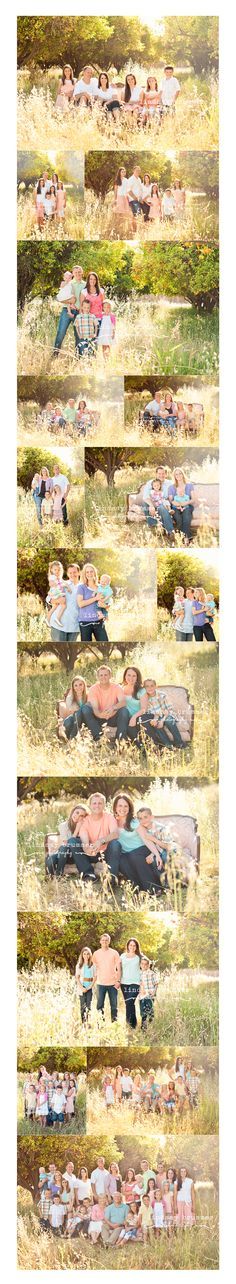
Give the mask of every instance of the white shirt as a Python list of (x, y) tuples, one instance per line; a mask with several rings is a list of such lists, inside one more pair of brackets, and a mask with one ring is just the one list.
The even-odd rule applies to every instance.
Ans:
[(192, 1178), (186, 1177), (183, 1182), (181, 1188), (177, 1194), (178, 1201), (188, 1203), (186, 1204), (191, 1204), (191, 1190), (193, 1183)]
[(122, 1075), (124, 1076), (121, 1076), (121, 1082), (122, 1092), (124, 1093), (128, 1093), (132, 1091), (133, 1083), (131, 1076), (126, 1075)]
[(175, 98), (176, 93), (180, 90), (180, 84), (175, 76), (172, 76), (166, 80), (165, 76), (161, 82), (160, 89), (162, 98), (162, 102), (164, 106), (171, 106)]
[(107, 1104), (113, 1104), (114, 1102), (114, 1091), (112, 1085), (107, 1085), (105, 1089), (105, 1097)]
[(66, 1103), (66, 1098), (63, 1092), (60, 1093), (54, 1092), (52, 1098), (52, 1106), (55, 1113), (63, 1113), (64, 1107)]
[(164, 1222), (164, 1213), (163, 1206), (162, 1202), (155, 1201), (153, 1207), (153, 1220), (155, 1228), (158, 1228), (163, 1226)]
[(112, 87), (110, 86), (105, 90), (104, 90), (100, 87), (97, 89), (96, 96), (98, 98), (105, 101), (108, 101), (115, 97), (115, 93)]
[(97, 1195), (103, 1195), (106, 1193), (109, 1174), (108, 1171), (109, 1170), (96, 1168), (91, 1174), (91, 1182), (95, 1187)]
[(122, 196), (126, 195), (127, 191), (128, 184), (128, 180), (125, 176), (121, 182), (122, 183), (117, 186), (117, 194), (118, 196)]
[[(179, 603), (179, 607), (184, 610), (184, 619), (178, 618), (176, 620), (176, 629), (185, 633), (193, 634), (193, 626), (194, 622), (193, 609), (194, 602), (190, 599), (185, 599)], [(178, 1073), (184, 1077), (184, 1072), (181, 1068)], [(178, 603), (176, 601), (175, 605), (178, 607)]]
[(44, 208), (46, 216), (51, 216), (54, 208), (53, 204), (53, 200), (52, 198), (51, 198), (44, 199)]
[(152, 187), (152, 183), (151, 182), (147, 185), (144, 183), (142, 183), (142, 192), (143, 198), (144, 200), (151, 196)]
[(62, 495), (64, 495), (66, 490), (69, 483), (67, 478), (66, 476), (62, 474), (57, 474), (59, 475), (54, 475), (52, 479), (54, 487), (55, 485), (59, 486), (62, 492)]
[(174, 214), (175, 210), (175, 204), (174, 197), (171, 195), (166, 194), (168, 193), (164, 193), (162, 200), (162, 205), (164, 214)]
[(141, 88), (137, 85), (135, 85), (131, 91), (131, 96), (129, 101), (134, 102), (138, 102), (141, 94)]
[(82, 1201), (87, 1198), (90, 1198), (92, 1195), (92, 1191), (91, 1182), (89, 1178), (84, 1181), (81, 1179), (77, 1179), (77, 1187), (78, 1199)]
[(127, 186), (127, 193), (133, 195), (137, 200), (142, 200), (143, 186), (141, 178), (134, 175), (130, 175), (132, 176), (128, 179)]
[(56, 296), (56, 300), (63, 303), (69, 301), (73, 293), (72, 286), (72, 281), (61, 286)]
[(75, 1175), (76, 1174), (69, 1174), (67, 1170), (66, 1170), (63, 1175), (63, 1179), (65, 1179), (69, 1184), (71, 1190), (78, 1186), (78, 1180)]
[(52, 1203), (50, 1206), (51, 1223), (54, 1228), (60, 1228), (63, 1224), (65, 1212), (65, 1206), (62, 1204), (56, 1204)]
[(149, 412), (150, 414), (154, 415), (158, 415), (160, 412), (160, 403), (159, 403), (154, 399), (148, 403), (145, 407), (145, 410)]
[(98, 78), (91, 78), (90, 82), (86, 83), (81, 77), (75, 84), (73, 92), (73, 96), (75, 97), (85, 92), (86, 93), (94, 97), (97, 93), (98, 85)]

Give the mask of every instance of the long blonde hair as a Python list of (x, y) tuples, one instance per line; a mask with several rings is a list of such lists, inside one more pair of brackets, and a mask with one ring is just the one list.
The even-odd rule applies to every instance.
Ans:
[(98, 574), (97, 569), (94, 565), (90, 563), (86, 563), (83, 567), (81, 574), (81, 580), (84, 585), (88, 584), (87, 574), (89, 569), (92, 571), (94, 580), (97, 585), (98, 583)]

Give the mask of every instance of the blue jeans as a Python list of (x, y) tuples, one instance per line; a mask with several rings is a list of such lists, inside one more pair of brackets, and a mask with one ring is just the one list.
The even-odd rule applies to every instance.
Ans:
[(108, 640), (107, 634), (103, 620), (99, 620), (91, 623), (80, 623), (80, 631), (81, 641), (86, 642), (91, 642), (93, 637), (99, 642), (104, 642)]
[(164, 505), (160, 504), (157, 511), (157, 515), (151, 516), (149, 512), (149, 506), (145, 503), (145, 514), (147, 519), (147, 523), (150, 528), (157, 526), (159, 519), (164, 529), (168, 533), (174, 533), (174, 528), (173, 521), (171, 513)]
[(105, 852), (103, 853), (103, 857), (111, 872), (114, 877), (117, 877), (119, 873), (120, 853), (121, 851), (120, 844), (118, 840), (113, 839), (108, 842)]
[(76, 641), (78, 636), (78, 632), (64, 632), (62, 629), (58, 629), (51, 625), (51, 639), (57, 642), (72, 642)]
[(78, 313), (78, 309), (73, 307), (72, 311), (73, 315), (71, 317), (68, 313), (68, 310), (66, 306), (64, 306), (60, 314), (54, 346), (54, 350), (58, 351), (61, 347), (65, 337), (67, 330), (72, 322), (73, 322)]
[(118, 996), (116, 987), (113, 985), (105, 985), (97, 984), (97, 1010), (102, 1012), (104, 1016), (104, 1007), (106, 995), (107, 993), (109, 1000), (110, 1004), (111, 1016), (111, 1021), (114, 1022), (117, 1020), (117, 1002)]
[(127, 708), (122, 708), (110, 718), (104, 718), (104, 724), (101, 720), (97, 718), (90, 703), (86, 703), (82, 705), (82, 719), (90, 731), (95, 741), (99, 740), (102, 733), (102, 727), (105, 723), (109, 726), (115, 726), (116, 730), (115, 739), (120, 738), (127, 738), (130, 715)]
[(135, 216), (141, 214), (142, 214), (142, 202), (134, 199), (129, 202), (133, 213)]
[(39, 522), (40, 526), (42, 526), (41, 506), (42, 504), (42, 497), (34, 491), (32, 492), (33, 496), (33, 499), (35, 504), (38, 522)]
[(175, 747), (183, 747), (183, 743), (181, 735), (176, 720), (170, 713), (165, 719), (164, 727), (168, 727), (173, 737)]
[(193, 505), (189, 504), (181, 511), (176, 509), (172, 509), (174, 520), (177, 530), (185, 534), (189, 538), (190, 534), (192, 518), (193, 509)]
[(148, 1021), (155, 1019), (154, 1018), (154, 1007), (152, 998), (147, 996), (148, 997), (142, 998), (139, 1000), (140, 1005), (141, 1025), (144, 1029)]
[(82, 714), (82, 706), (77, 711), (67, 716), (63, 721), (63, 723), (66, 734), (68, 740), (75, 738), (78, 732), (81, 728), (83, 719)]
[(165, 726), (161, 728), (159, 728), (153, 724), (147, 714), (145, 714), (140, 716), (139, 720), (139, 724), (144, 727), (146, 733), (154, 742), (157, 746), (160, 745), (166, 747), (170, 747), (171, 742), (165, 730)]

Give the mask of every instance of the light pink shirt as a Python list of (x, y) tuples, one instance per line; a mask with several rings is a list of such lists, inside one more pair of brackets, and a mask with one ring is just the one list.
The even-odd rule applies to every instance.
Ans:
[(109, 947), (109, 949), (105, 950), (101, 948), (96, 951), (93, 955), (93, 961), (97, 970), (97, 983), (103, 985), (116, 985), (120, 979), (121, 971), (120, 957), (117, 951)]

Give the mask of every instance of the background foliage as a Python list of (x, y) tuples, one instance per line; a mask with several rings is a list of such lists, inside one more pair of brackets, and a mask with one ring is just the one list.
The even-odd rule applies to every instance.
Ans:
[(179, 152), (174, 161), (167, 153), (153, 153), (144, 149), (139, 155), (133, 150), (110, 151), (90, 152), (85, 157), (85, 187), (93, 189), (97, 195), (104, 196), (107, 191), (112, 188), (119, 168), (125, 166), (128, 174), (132, 174), (134, 165), (140, 164), (142, 175), (146, 172), (150, 174), (153, 181), (157, 181), (163, 190), (172, 183), (176, 177), (180, 177), (183, 184), (188, 188), (204, 191), (208, 197), (218, 197), (218, 152)]
[[(122, 952), (133, 931), (134, 918), (132, 913), (126, 912), (125, 918), (108, 910), (106, 915), (93, 913), (89, 915), (72, 913), (68, 915), (61, 912), (50, 914), (20, 914), (18, 924), (18, 969), (31, 970), (37, 961), (43, 960), (46, 965), (52, 963), (59, 967), (67, 967), (73, 975), (79, 953), (85, 944), (91, 944), (93, 949), (99, 948), (101, 934), (105, 931), (109, 932), (113, 947)], [(218, 928), (216, 916), (211, 916), (211, 929), (209, 934), (209, 915), (203, 915), (195, 922), (191, 919), (178, 920), (178, 924), (167, 925), (158, 918), (158, 925), (153, 915), (139, 915), (139, 934), (142, 950), (155, 959), (161, 972), (170, 968), (173, 964), (180, 968), (206, 967), (210, 970), (217, 966), (218, 950)]]
[(45, 67), (69, 61), (77, 71), (88, 61), (107, 69), (112, 65), (120, 71), (129, 56), (134, 62), (137, 58), (147, 68), (153, 61), (163, 64), (171, 59), (191, 65), (197, 73), (208, 72), (218, 68), (218, 18), (209, 16), (183, 17), (165, 17), (157, 34), (138, 18), (120, 15), (116, 17), (55, 17), (18, 17), (18, 66)]
[(101, 279), (101, 283), (110, 293), (114, 292), (118, 299), (124, 298), (134, 290), (139, 294), (165, 295), (169, 297), (180, 296), (186, 298), (194, 305), (210, 311), (218, 304), (219, 292), (219, 254), (216, 246), (195, 243), (149, 244), (133, 248), (126, 242), (92, 242), (48, 242), (41, 245), (25, 242), (18, 242), (18, 307), (22, 308), (26, 298), (56, 296), (64, 272), (73, 268), (74, 263), (81, 263), (86, 277), (89, 270), (96, 270)]

